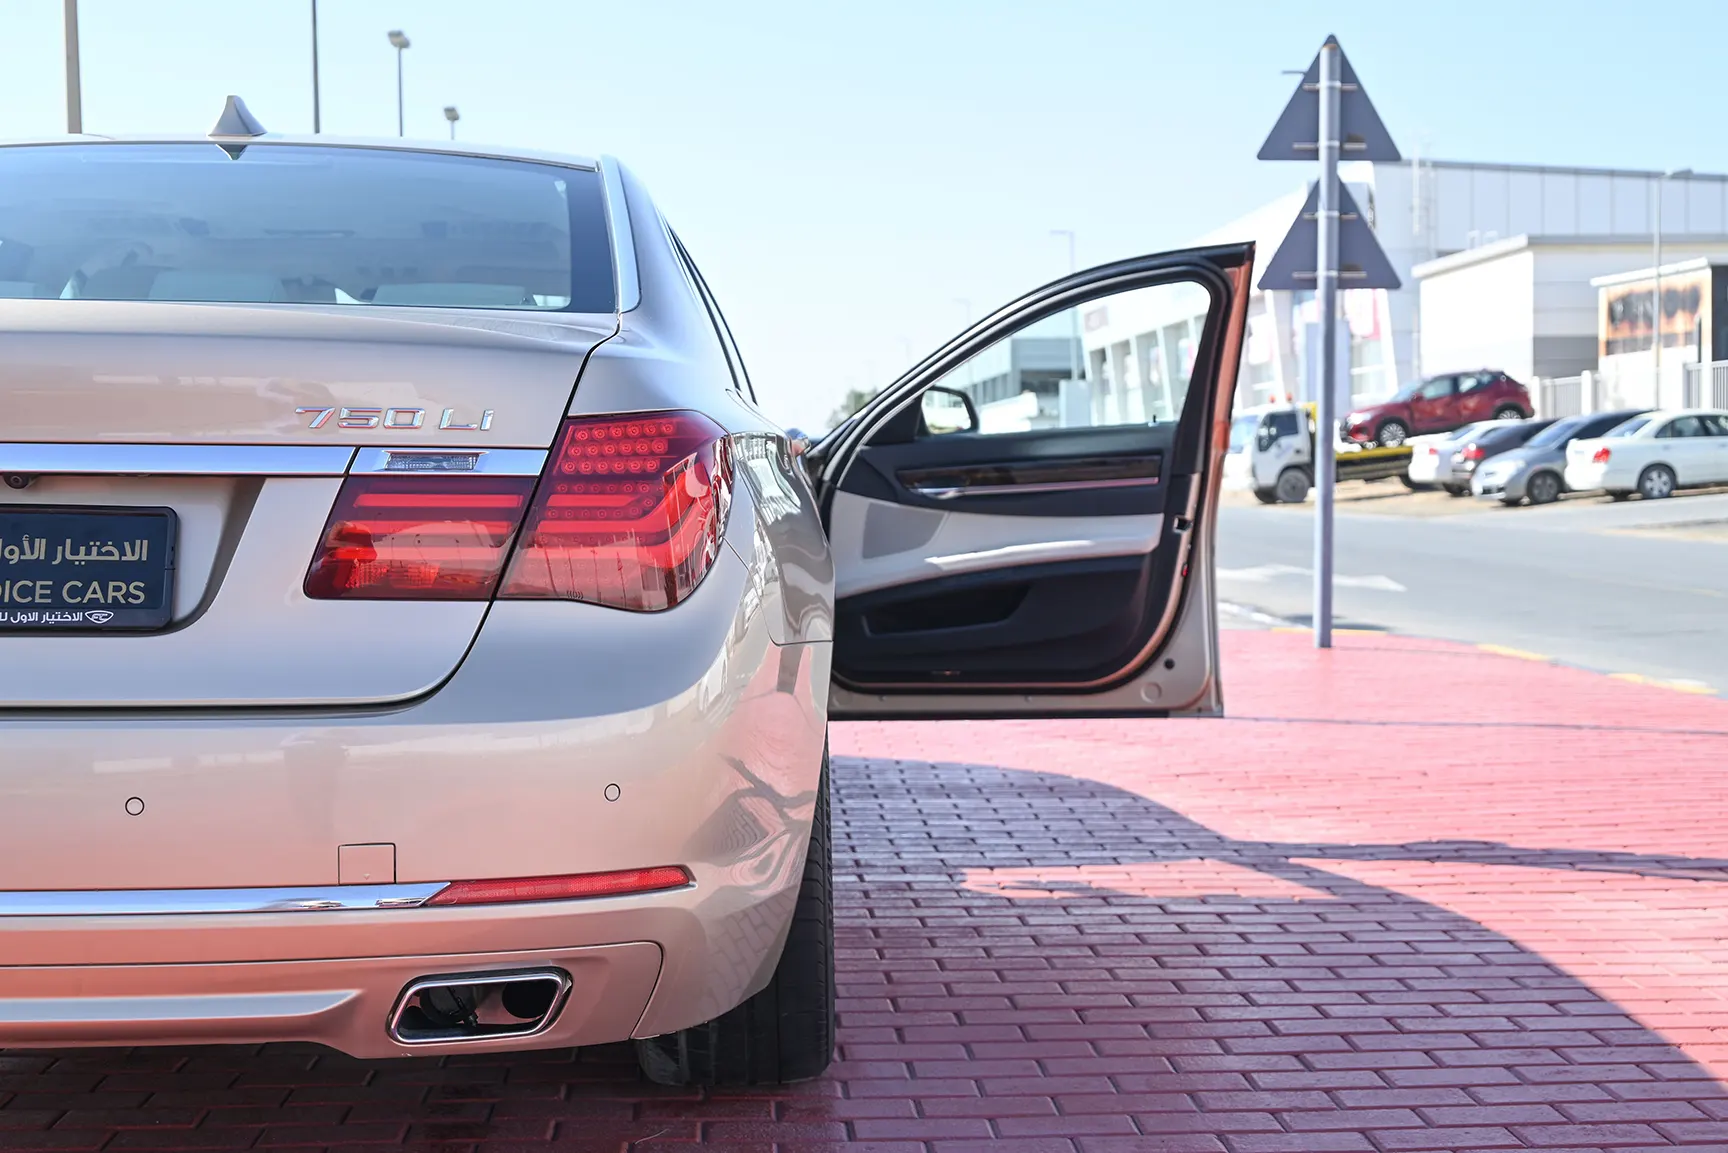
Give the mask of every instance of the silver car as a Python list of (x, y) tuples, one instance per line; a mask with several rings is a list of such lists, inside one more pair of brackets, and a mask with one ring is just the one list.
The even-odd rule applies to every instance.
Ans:
[[(1250, 244), (1123, 260), (1034, 290), (950, 341), (813, 446), (763, 417), (716, 299), (642, 184), (616, 162), (449, 145), (270, 136), (233, 100), (211, 135), (0, 146), (0, 476), (0, 1047), (314, 1041), (363, 1057), (582, 1045), (634, 1038), (649, 1077), (675, 1083), (774, 1082), (818, 1075), (833, 1052), (834, 968), (826, 730), (837, 719), (1218, 715), (1221, 709), (1212, 576), (1216, 484), (1245, 324)], [(1085, 323), (1045, 371), (1007, 355)]]

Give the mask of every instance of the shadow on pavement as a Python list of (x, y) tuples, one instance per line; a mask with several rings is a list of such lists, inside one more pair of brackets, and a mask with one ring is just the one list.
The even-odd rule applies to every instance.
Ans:
[(1416, 861), (1723, 881), (1728, 861), (1465, 842), (1395, 845), (1287, 844), (1233, 839), (1139, 795), (1087, 779), (989, 766), (836, 757), (835, 785), (842, 1054), (828, 1077), (800, 1087), (716, 1092), (656, 1089), (638, 1079), (628, 1046), (501, 1057), (361, 1062), (308, 1046), (0, 1053), (0, 1147), (13, 1151), (126, 1144), (116, 1136), (147, 1128), (152, 1148), (342, 1147), (363, 1141), (442, 1149), (660, 1149), (665, 1142), (698, 1142), (750, 1150), (839, 1148), (853, 1142), (1043, 1139), (1040, 1149), (1351, 1149), (1728, 1147), (1728, 1091), (1678, 1047), (1540, 955), (1446, 908), (1344, 875), (1315, 862)]

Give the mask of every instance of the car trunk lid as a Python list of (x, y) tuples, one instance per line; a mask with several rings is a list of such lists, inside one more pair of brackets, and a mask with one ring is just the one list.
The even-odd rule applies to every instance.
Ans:
[[(584, 358), (616, 328), (614, 316), (542, 317), (463, 310), (35, 301), (13, 301), (0, 319), (0, 404), (8, 415), (0, 467), (10, 478), (0, 503), (0, 708), (112, 708), (367, 705), (411, 698), (435, 687), (455, 669), (485, 616), (480, 600), (313, 600), (301, 587), (344, 475), (414, 453), (533, 474), (556, 433)], [(164, 620), (140, 631), (120, 631), (138, 580), (164, 582)]]

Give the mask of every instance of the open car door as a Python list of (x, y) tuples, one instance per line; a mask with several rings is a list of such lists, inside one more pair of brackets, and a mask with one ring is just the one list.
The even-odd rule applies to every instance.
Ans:
[(834, 719), (1210, 715), (1221, 713), (1212, 549), (1218, 490), (1244, 330), (1254, 246), (1243, 244), (1140, 257), (1080, 272), (1029, 293), (976, 324), (907, 373), (811, 449), (808, 459), (835, 557), (837, 605), (830, 716)]

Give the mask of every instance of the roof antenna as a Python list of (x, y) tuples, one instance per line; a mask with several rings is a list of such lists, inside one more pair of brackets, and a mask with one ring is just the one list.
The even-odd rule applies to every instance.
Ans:
[[(253, 138), (265, 135), (266, 130), (249, 111), (241, 97), (234, 95), (228, 95), (222, 114), (208, 134), (210, 138)], [(233, 159), (238, 159), (245, 149), (244, 144), (228, 144), (219, 142), (219, 147)]]

